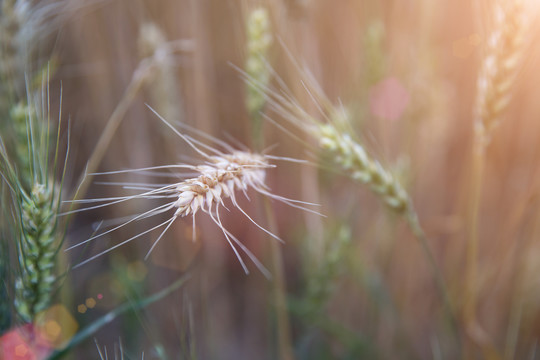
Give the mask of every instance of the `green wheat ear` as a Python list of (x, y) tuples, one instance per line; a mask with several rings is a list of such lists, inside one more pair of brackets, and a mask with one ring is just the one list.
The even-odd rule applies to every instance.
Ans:
[[(267, 10), (261, 7), (254, 10), (249, 14), (246, 25), (247, 41), (247, 50), (245, 66), (245, 72), (248, 77), (254, 79), (256, 84), (268, 85), (270, 78), (270, 72), (266, 60), (273, 38), (270, 29), (270, 18)], [(254, 83), (246, 82), (246, 107), (252, 120), (254, 139), (261, 146), (262, 126), (262, 118), (261, 113), (266, 103), (266, 98)]]
[[(58, 261), (59, 249), (63, 241), (64, 235), (63, 227), (57, 226), (62, 184), (56, 180), (59, 135), (53, 140), (49, 135), (50, 124), (47, 113), (41, 114), (36, 110), (39, 106), (15, 105), (10, 113), (14, 121), (14, 132), (11, 141), (12, 148), (8, 152), (2, 140), (0, 155), (0, 170), (4, 182), (11, 191), (7, 194), (3, 193), (2, 204), (6, 207), (3, 214), (13, 214), (14, 221), (10, 223), (4, 222), (2, 232), (4, 245), (17, 255), (14, 262), (18, 264), (18, 269), (13, 273), (14, 285), (12, 300), (16, 313), (23, 321), (32, 322), (36, 315), (49, 306), (58, 280), (56, 265)], [(51, 151), (54, 151), (54, 161), (49, 162)]]
[(337, 165), (347, 172), (348, 175), (353, 179), (369, 186), (372, 192), (380, 196), (386, 205), (398, 213), (402, 214), (412, 211), (411, 202), (407, 193), (395, 176), (388, 170), (383, 167), (378, 161), (368, 155), (363, 146), (353, 140), (349, 134), (340, 132), (333, 123), (328, 123), (319, 125), (317, 135), (320, 147), (330, 153)]
[(35, 315), (49, 306), (53, 287), (57, 279), (55, 273), (55, 262), (58, 246), (58, 237), (56, 233), (56, 218), (57, 200), (54, 196), (54, 190), (50, 185), (36, 183), (33, 187), (31, 194), (23, 198), (21, 211), (22, 233), (20, 241), (20, 256), (19, 261), (22, 268), (21, 276), (17, 279), (15, 287), (16, 293), (15, 306), (18, 313), (25, 321), (31, 321)]

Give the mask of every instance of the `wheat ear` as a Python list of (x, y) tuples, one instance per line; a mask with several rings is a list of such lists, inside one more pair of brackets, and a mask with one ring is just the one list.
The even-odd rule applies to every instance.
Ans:
[(524, 36), (527, 27), (522, 2), (518, 1), (502, 1), (494, 2), (494, 26), (487, 43), (486, 54), (481, 66), (478, 82), (474, 124), (474, 140), (472, 152), (471, 175), (471, 192), (469, 197), (468, 216), (468, 238), (466, 250), (466, 287), (463, 315), (468, 335), (477, 344), (487, 350), (493, 346), (485, 336), (479, 336), (483, 331), (477, 320), (476, 314), (477, 298), (476, 284), (479, 238), (478, 229), (480, 202), (485, 161), (485, 151), (494, 128), (499, 124), (501, 116), (506, 109), (510, 101), (512, 93), (511, 89), (515, 81), (523, 54)]
[[(270, 21), (268, 11), (262, 7), (251, 11), (248, 17), (246, 26), (247, 38), (247, 53), (245, 66), (245, 70), (248, 75), (253, 78), (259, 83), (266, 84), (269, 82), (270, 74), (266, 65), (265, 60), (273, 40), (270, 30)], [(265, 97), (255, 87), (248, 83), (247, 86), (246, 102), (247, 108), (252, 117), (260, 117), (259, 113), (263, 108), (266, 101)]]
[(22, 237), (20, 243), (19, 261), (22, 269), (20, 277), (16, 281), (15, 287), (16, 293), (15, 306), (20, 316), (26, 321), (32, 321), (35, 315), (49, 306), (53, 287), (57, 280), (55, 272), (55, 261), (59, 244), (56, 232), (56, 214), (57, 204), (55, 204), (54, 190), (47, 184), (35, 184), (30, 195), (23, 198), (21, 213), (21, 229)]
[(318, 139), (320, 147), (330, 153), (335, 162), (355, 180), (359, 181), (367, 185), (375, 194), (379, 195), (387, 206), (398, 213), (402, 214), (408, 211), (412, 211), (409, 196), (402, 186), (392, 173), (386, 169), (376, 160), (369, 156), (365, 150), (359, 143), (354, 141), (349, 134), (340, 132), (336, 128), (333, 124), (329, 123), (321, 125), (315, 135)]
[(78, 264), (80, 266), (133, 240), (160, 228), (164, 228), (149, 250), (147, 257), (177, 218), (192, 216), (194, 232), (195, 230), (195, 215), (200, 212), (207, 214), (221, 230), (246, 273), (249, 273), (237, 247), (245, 253), (266, 276), (270, 277), (269, 273), (250, 251), (223, 225), (220, 215), (220, 209), (227, 208), (224, 201), (229, 200), (250, 222), (277, 240), (283, 241), (271, 232), (260, 225), (239, 205), (235, 194), (242, 192), (247, 197), (247, 190), (253, 190), (264, 196), (284, 203), (290, 206), (312, 212), (318, 213), (306, 207), (314, 204), (286, 198), (272, 193), (265, 183), (266, 170), (276, 167), (269, 160), (292, 160), (287, 158), (283, 158), (235, 150), (225, 143), (208, 135), (203, 136), (224, 148), (222, 151), (181, 133), (153, 110), (152, 110), (165, 124), (192, 147), (194, 151), (205, 159), (205, 163), (201, 165), (180, 164), (149, 167), (145, 168), (94, 174), (90, 175), (118, 174), (128, 172), (140, 172), (153, 171), (156, 176), (167, 176), (172, 174), (155, 173), (156, 170), (173, 170), (185, 169), (198, 174), (197, 176), (177, 174), (174, 176), (186, 179), (179, 182), (165, 185), (156, 185), (145, 183), (111, 183), (118, 185), (122, 184), (125, 188), (138, 191), (135, 195), (100, 199), (74, 200), (77, 204), (97, 204), (71, 211), (66, 214), (89, 210), (117, 204), (134, 199), (164, 199), (165, 204), (133, 216), (123, 223), (72, 246), (68, 250), (80, 246), (103, 236), (134, 222), (168, 212), (173, 212), (169, 219), (110, 248)]
[[(24, 321), (31, 322), (39, 312), (46, 309), (50, 304), (53, 292), (58, 279), (57, 271), (58, 253), (65, 234), (58, 224), (58, 216), (63, 178), (57, 179), (59, 144), (59, 129), (55, 141), (51, 137), (49, 131), (52, 126), (49, 113), (49, 95), (47, 85), (44, 81), (44, 89), (31, 106), (18, 106), (16, 113), (25, 118), (24, 122), (19, 121), (15, 124), (16, 130), (12, 140), (15, 149), (10, 155), (4, 146), (0, 147), (0, 173), (5, 183), (11, 191), (11, 200), (4, 196), (3, 203), (14, 215), (14, 222), (8, 225), (15, 241), (6, 246), (16, 248), (18, 264), (18, 272), (14, 274), (15, 280), (14, 303), (16, 312)], [(55, 155), (52, 164), (50, 160), (50, 150), (54, 150)]]
[[(237, 68), (247, 81), (265, 95), (268, 109), (285, 120), (289, 124), (312, 137), (323, 151), (327, 151), (334, 160), (334, 164), (354, 179), (368, 186), (390, 209), (404, 217), (419, 242), (432, 269), (433, 275), (443, 299), (447, 317), (457, 335), (457, 328), (452, 305), (449, 298), (443, 276), (428, 243), (409, 195), (392, 172), (385, 168), (374, 157), (370, 156), (361, 143), (354, 141), (350, 135), (340, 129), (350, 127), (349, 114), (344, 109), (334, 106), (328, 99), (309, 72), (295, 63), (302, 77), (302, 84), (318, 112), (319, 117), (313, 116), (299, 103), (285, 83), (267, 63), (268, 68), (281, 89), (277, 91), (251, 77), (245, 72)], [(274, 120), (271, 116), (264, 114), (265, 118), (290, 135), (305, 143), (301, 138), (293, 134), (290, 129)], [(294, 58), (290, 55), (291, 59), (294, 63)]]
[[(137, 42), (139, 55), (140, 59), (145, 59), (154, 58), (155, 64), (152, 70), (152, 75), (145, 84), (151, 99), (151, 102), (163, 116), (171, 121), (182, 121), (183, 107), (184, 109), (181, 93), (181, 89), (177, 78), (176, 61), (174, 54), (168, 53), (168, 49), (172, 46), (173, 42), (168, 42), (166, 35), (157, 24), (150, 22), (145, 22), (140, 27)], [(188, 42), (183, 41), (187, 50)]]
[(482, 141), (487, 142), (493, 130), (498, 124), (511, 99), (512, 93), (511, 89), (515, 81), (523, 54), (525, 29), (526, 20), (524, 15), (522, 1), (495, 1), (494, 6), (494, 23), (493, 30), (487, 40), (484, 58), (482, 62), (477, 87), (477, 96), (475, 113), (475, 131)]
[[(267, 63), (267, 67), (273, 74), (281, 89), (276, 91), (240, 70), (245, 77), (247, 82), (265, 96), (269, 110), (280, 116), (295, 127), (311, 136), (317, 143), (321, 149), (329, 153), (335, 164), (355, 180), (367, 185), (375, 194), (379, 196), (388, 207), (400, 214), (406, 214), (416, 219), (408, 194), (392, 172), (384, 168), (379, 161), (370, 156), (362, 144), (355, 140), (346, 132), (339, 129), (350, 126), (349, 115), (345, 109), (336, 107), (331, 103), (307, 72), (303, 71), (305, 78), (303, 82), (305, 90), (309, 95), (318, 110), (321, 120), (306, 111), (294, 97), (284, 82)], [(266, 119), (272, 122), (287, 132), (292, 133), (268, 116), (264, 115)]]

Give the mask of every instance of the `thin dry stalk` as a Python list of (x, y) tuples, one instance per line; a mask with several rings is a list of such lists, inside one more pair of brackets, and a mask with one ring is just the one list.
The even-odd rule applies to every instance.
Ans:
[[(280, 244), (278, 242), (272, 241), (270, 245), (271, 249), (272, 266), (274, 282), (273, 293), (275, 303), (277, 336), (279, 353), (279, 359), (292, 360), (295, 358), (291, 341), (290, 321), (287, 309), (286, 290), (286, 279), (284, 269), (282, 251)], [(268, 198), (264, 198), (264, 205), (266, 216), (268, 220), (270, 232), (277, 234), (277, 224), (269, 202)]]
[[(249, 77), (255, 78), (257, 83), (268, 85), (270, 74), (266, 65), (266, 60), (273, 38), (270, 26), (270, 20), (269, 11), (264, 7), (258, 7), (248, 12), (246, 19), (246, 35), (247, 39), (246, 50), (245, 70)], [(295, 359), (291, 342), (290, 325), (286, 302), (286, 280), (281, 249), (278, 243), (272, 241), (270, 245), (271, 251), (273, 282), (273, 291), (276, 319), (278, 354), (281, 359), (290, 360)], [(266, 104), (266, 97), (258, 91), (256, 86), (246, 83), (246, 107), (251, 119), (253, 142), (258, 150), (263, 147), (263, 119), (261, 114)], [(268, 198), (265, 198), (263, 205), (267, 220), (272, 233), (276, 233), (277, 229), (275, 218), (272, 212)]]
[(156, 71), (165, 60), (177, 51), (185, 51), (190, 49), (191, 43), (187, 41), (178, 41), (165, 43), (158, 47), (152, 55), (141, 60), (138, 66), (133, 73), (132, 77), (121, 99), (115, 108), (108, 121), (106, 126), (101, 135), (87, 164), (85, 173), (81, 175), (79, 182), (80, 185), (76, 194), (84, 195), (93, 178), (92, 173), (94, 173), (101, 162), (111, 142), (114, 135), (126, 113), (144, 84), (145, 84), (154, 76)]

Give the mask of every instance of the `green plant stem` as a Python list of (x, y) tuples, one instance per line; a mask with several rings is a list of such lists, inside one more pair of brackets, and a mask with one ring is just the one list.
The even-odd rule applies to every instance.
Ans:
[[(286, 302), (285, 278), (283, 268), (283, 259), (281, 251), (280, 243), (272, 239), (270, 244), (271, 248), (273, 282), (273, 293), (275, 305), (277, 327), (277, 335), (279, 359), (284, 360), (294, 360), (294, 355), (291, 343), (290, 324)], [(270, 232), (277, 235), (277, 228), (276, 221), (269, 202), (268, 198), (264, 198), (264, 207)]]
[(466, 293), (463, 316), (466, 326), (476, 322), (476, 282), (477, 268), (478, 246), (479, 241), (478, 232), (478, 223), (482, 181), (483, 177), (485, 148), (481, 134), (476, 134), (475, 140), (473, 147), (471, 177), (471, 193), (469, 197), (469, 215), (468, 238), (466, 250)]
[(476, 132), (473, 147), (471, 177), (471, 194), (469, 195), (468, 232), (468, 236), (466, 248), (466, 263), (465, 302), (463, 308), (463, 322), (467, 338), (471, 341), (467, 341), (464, 356), (469, 357), (474, 357), (474, 345), (478, 346), (482, 351), (486, 359), (500, 359), (498, 352), (489, 336), (482, 327), (478, 321), (476, 312), (477, 304), (477, 285), (478, 263), (479, 233), (478, 233), (481, 193), (485, 163), (485, 151), (488, 139), (483, 132)]
[(406, 214), (406, 219), (412, 231), (419, 243), (427, 259), (432, 270), (434, 278), (440, 293), (443, 299), (445, 309), (445, 313), (448, 319), (450, 327), (455, 335), (458, 343), (460, 339), (458, 335), (458, 325), (457, 321), (442, 272), (435, 259), (433, 252), (429, 246), (427, 238), (419, 222), (416, 213), (411, 210)]

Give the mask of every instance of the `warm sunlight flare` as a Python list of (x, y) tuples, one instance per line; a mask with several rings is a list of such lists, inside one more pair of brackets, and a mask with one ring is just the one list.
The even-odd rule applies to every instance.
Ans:
[(540, 77), (535, 65), (540, 56), (540, 0), (411, 1), (367, 0), (0, 0), (0, 359), (191, 359), (331, 360), (362, 359), (540, 359), (540, 103), (536, 94)]

